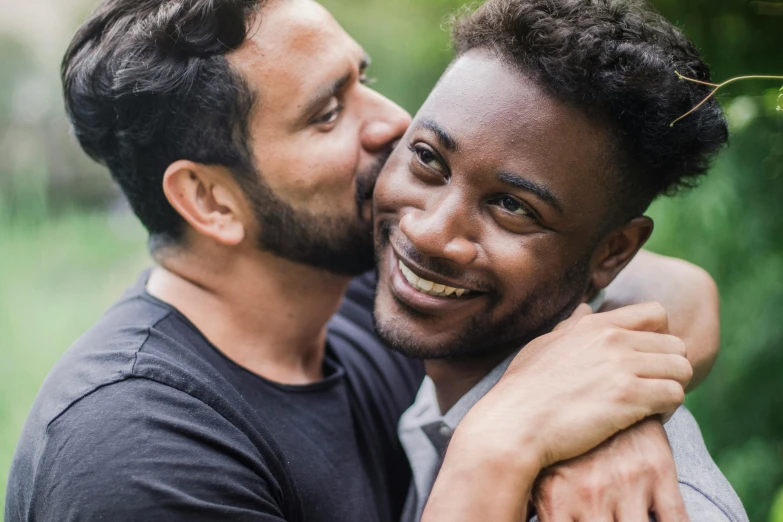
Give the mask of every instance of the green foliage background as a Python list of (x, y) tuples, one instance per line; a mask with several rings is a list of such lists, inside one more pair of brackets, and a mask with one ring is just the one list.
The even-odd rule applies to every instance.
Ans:
[[(60, 103), (57, 64), (71, 34), (92, 6), (78, 0), (63, 0), (56, 15), (62, 34), (51, 37), (47, 48), (35, 30), (47, 7), (18, 22), (0, 24), (0, 318), (0, 487), (3, 491), (13, 449), (37, 389), (53, 363), (147, 265), (143, 231), (121, 203), (104, 170), (88, 162), (68, 134)], [(687, 399), (700, 424), (713, 455), (742, 498), (753, 522), (783, 522), (783, 114), (774, 111), (780, 83), (751, 82), (733, 86), (719, 97), (731, 120), (732, 141), (700, 188), (686, 195), (656, 203), (650, 211), (657, 225), (649, 248), (703, 265), (717, 281), (722, 295), (723, 342), (720, 358), (709, 380)], [(376, 88), (414, 113), (451, 59), (445, 21), (463, 0), (325, 0), (325, 4), (374, 58), (371, 74), (378, 77)], [(741, 74), (783, 74), (783, 3), (730, 0), (654, 0), (654, 4), (694, 40), (712, 66), (716, 82)]]

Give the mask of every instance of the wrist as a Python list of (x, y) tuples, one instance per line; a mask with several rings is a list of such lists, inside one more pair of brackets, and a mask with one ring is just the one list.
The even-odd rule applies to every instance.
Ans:
[(532, 473), (534, 477), (546, 466), (547, 456), (538, 438), (538, 431), (531, 428), (537, 424), (533, 422), (511, 426), (504, 422), (500, 426), (494, 427), (490, 419), (485, 419), (480, 415), (471, 415), (478, 412), (471, 411), (463, 420), (453, 434), (449, 447), (460, 454), (460, 460), (473, 461), (477, 465), (503, 475), (507, 473), (512, 475), (521, 476)]
[(518, 447), (512, 453), (502, 445), (492, 445), (472, 431), (458, 429), (451, 440), (445, 458), (434, 485), (422, 518), (422, 522), (445, 520), (456, 522), (478, 520), (526, 520), (527, 508), (533, 484), (540, 471), (537, 458), (533, 457), (524, 447)]

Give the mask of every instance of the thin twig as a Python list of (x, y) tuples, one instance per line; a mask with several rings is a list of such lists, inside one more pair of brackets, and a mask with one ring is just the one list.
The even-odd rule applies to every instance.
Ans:
[[(698, 104), (692, 109), (675, 120), (670, 125), (671, 128), (678, 122), (693, 113), (710, 100), (717, 92), (721, 88), (732, 83), (743, 80), (755, 79), (766, 80), (764, 79), (777, 80), (783, 80), (783, 76), (750, 75), (732, 78), (720, 84), (716, 84), (702, 81), (687, 77), (676, 71), (675, 72), (679, 79), (713, 87), (714, 87), (713, 91), (708, 95)], [(779, 96), (779, 110), (783, 110), (783, 101)]]
[(685, 80), (700, 84), (717, 88), (719, 87), (719, 85), (714, 83), (706, 82), (687, 77), (683, 75), (677, 71), (675, 71), (675, 73), (681, 80)]

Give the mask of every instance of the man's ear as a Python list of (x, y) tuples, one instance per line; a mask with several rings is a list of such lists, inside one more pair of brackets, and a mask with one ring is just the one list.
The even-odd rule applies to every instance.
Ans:
[(591, 262), (591, 281), (593, 289), (598, 290), (606, 288), (632, 259), (653, 233), (654, 223), (649, 217), (643, 216), (632, 219), (621, 228), (609, 233), (601, 242), (596, 249)]
[(170, 165), (164, 174), (163, 183), (163, 190), (170, 204), (195, 231), (220, 243), (229, 246), (236, 246), (244, 240), (246, 233), (245, 211), (246, 207), (242, 192), (226, 167), (208, 166), (185, 160), (180, 160)]

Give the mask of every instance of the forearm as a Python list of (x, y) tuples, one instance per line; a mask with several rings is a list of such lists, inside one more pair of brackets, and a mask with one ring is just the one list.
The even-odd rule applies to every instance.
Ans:
[(606, 303), (602, 312), (641, 302), (654, 301), (661, 303), (668, 313), (670, 333), (681, 338), (687, 347), (687, 357), (694, 369), (694, 376), (688, 388), (689, 392), (699, 385), (710, 372), (718, 353), (719, 345), (719, 298), (717, 289), (711, 277), (701, 269), (684, 261), (655, 254), (642, 250), (607, 289)]
[(445, 520), (452, 522), (483, 520), (516, 522), (527, 520), (527, 512), (530, 493), (534, 482), (539, 472), (538, 467), (531, 463), (525, 462), (519, 452), (512, 458), (503, 457), (499, 452), (477, 450), (476, 446), (461, 442), (455, 434), (437, 478), (423, 514), (422, 522), (437, 522)]

